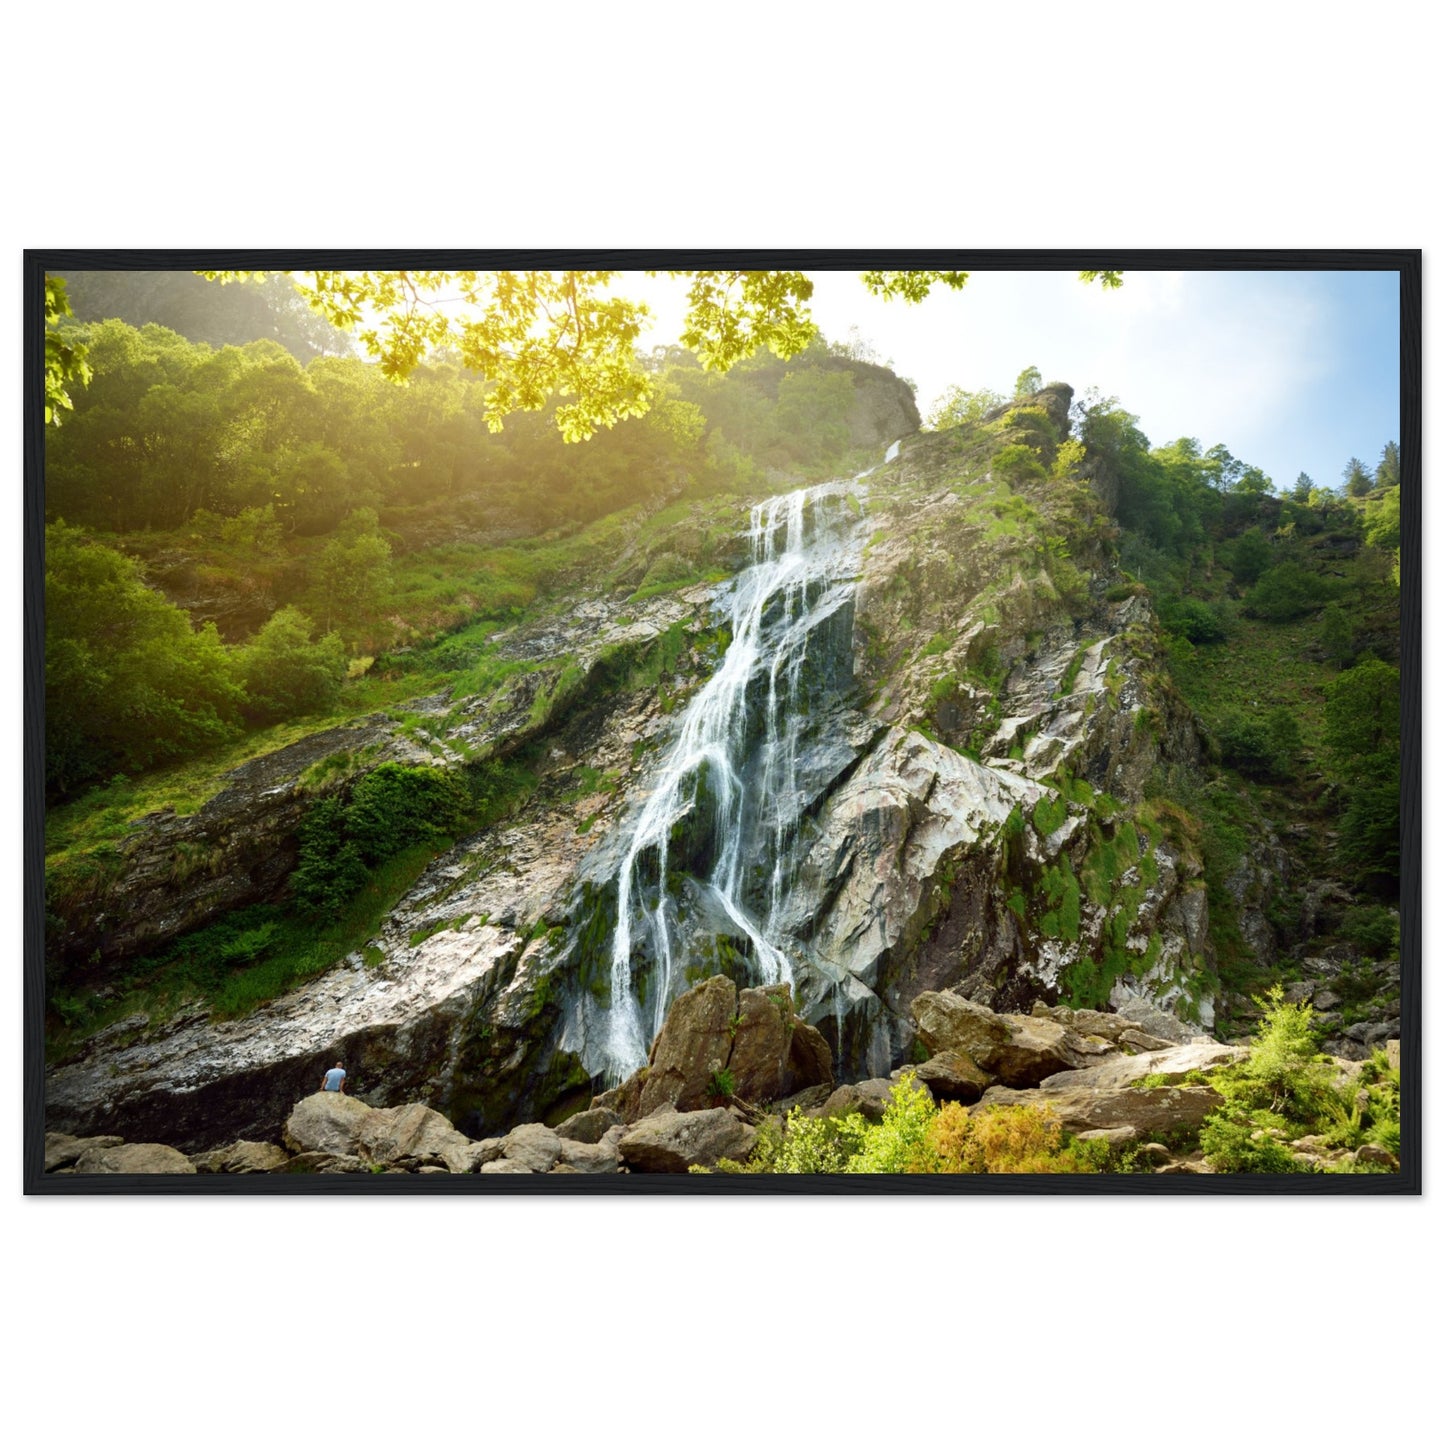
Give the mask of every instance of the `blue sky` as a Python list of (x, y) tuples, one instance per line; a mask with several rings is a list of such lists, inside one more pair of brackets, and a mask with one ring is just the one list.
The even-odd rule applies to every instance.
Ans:
[(1287, 488), (1303, 470), (1319, 484), (1335, 486), (1352, 454), (1373, 467), (1385, 442), (1399, 436), (1398, 274), (1390, 272), (1131, 272), (1117, 292), (1084, 286), (1071, 273), (977, 273), (960, 293), (936, 293), (918, 307), (876, 301), (851, 274), (818, 276), (814, 314), (829, 336), (845, 337), (852, 326), (916, 383), (922, 410), (949, 384), (1008, 391), (1021, 369), (1034, 364), (1046, 377), (1118, 397), (1156, 446), (1187, 434), (1209, 446), (1219, 442)]
[[(1287, 489), (1303, 470), (1319, 485), (1336, 486), (1351, 455), (1373, 467), (1386, 441), (1399, 438), (1398, 275), (1392, 272), (1134, 272), (1116, 292), (1081, 284), (1074, 272), (975, 272), (961, 293), (939, 288), (919, 306), (870, 297), (854, 273), (814, 273), (813, 315), (831, 340), (847, 340), (852, 329), (915, 385), (923, 414), (949, 385), (1008, 392), (1022, 369), (1036, 365), (1047, 380), (1067, 380), (1080, 394), (1092, 386), (1120, 400), (1156, 446), (1189, 435), (1208, 447), (1218, 442)], [(681, 297), (665, 283), (625, 275), (618, 289), (645, 297), (657, 316), (656, 330), (643, 344), (673, 340), (681, 320)]]

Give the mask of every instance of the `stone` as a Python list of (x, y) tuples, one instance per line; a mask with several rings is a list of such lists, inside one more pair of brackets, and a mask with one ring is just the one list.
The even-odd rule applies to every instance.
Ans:
[(1285, 1003), (1293, 1005), (1308, 1003), (1313, 996), (1316, 986), (1313, 982), (1307, 981), (1291, 982), (1284, 987), (1283, 996)]
[(365, 1171), (365, 1167), (356, 1156), (335, 1154), (325, 1151), (305, 1151), (288, 1158), (271, 1169), (270, 1173), (300, 1174), (311, 1173), (359, 1173)]
[(570, 1116), (555, 1127), (555, 1133), (563, 1140), (589, 1144), (595, 1144), (612, 1128), (625, 1122), (620, 1114), (614, 1110), (605, 1108), (593, 1108)]
[(199, 1173), (269, 1173), (285, 1163), (289, 1157), (284, 1149), (275, 1144), (266, 1142), (241, 1141), (223, 1148), (192, 1156), (191, 1161)]
[(1117, 1044), (1123, 1033), (1138, 1028), (1133, 1021), (1121, 1015), (1089, 1009), (1076, 1010), (1064, 1005), (1051, 1006), (1036, 1000), (1031, 1009), (1032, 1016), (1049, 1018), (1072, 1029), (1083, 1037), (1098, 1037)]
[(670, 1008), (664, 1026), (653, 1043), (635, 1112), (624, 1117), (644, 1118), (666, 1104), (679, 1110), (702, 1109), (710, 1099), (713, 1077), (726, 1066), (732, 1042), (730, 1030), (738, 1007), (737, 990), (730, 979), (719, 973), (679, 997)]
[(778, 1115), (786, 1115), (796, 1108), (808, 1113), (818, 1110), (826, 1103), (834, 1091), (829, 1085), (823, 1084), (804, 1089), (783, 1099), (775, 1101), (769, 1106), (769, 1112)]
[(510, 1158), (500, 1158), (481, 1165), (478, 1171), (481, 1174), (530, 1174), (534, 1172), (528, 1165), (519, 1160)]
[(1120, 1034), (1118, 1041), (1122, 1047), (1144, 1052), (1167, 1050), (1173, 1046), (1170, 1041), (1145, 1033), (1135, 1027), (1125, 1028)]
[(822, 1117), (837, 1117), (850, 1113), (859, 1113), (874, 1123), (881, 1120), (890, 1102), (897, 1080), (877, 1078), (860, 1081), (856, 1084), (841, 1086), (830, 1095), (819, 1111)]
[(1136, 1157), (1142, 1161), (1159, 1167), (1173, 1162), (1173, 1157), (1166, 1146), (1157, 1142), (1150, 1142), (1139, 1146)]
[(1400, 1038), (1392, 1038), (1385, 1041), (1385, 1045), (1388, 1067), (1399, 1072), (1400, 1066)]
[[(1168, 1087), (1146, 1089), (1109, 1085), (1094, 1088), (1081, 1081), (1070, 1088), (1014, 1090), (998, 1086), (989, 1089), (975, 1109), (997, 1106), (1025, 1106), (1048, 1109), (1070, 1133), (1129, 1126), (1139, 1134), (1180, 1130), (1195, 1131), (1225, 1100), (1208, 1086)], [(1086, 1080), (1093, 1071), (1080, 1071), (1080, 1080)]]
[(994, 1081), (993, 1077), (982, 1070), (965, 1054), (954, 1050), (944, 1050), (917, 1067), (914, 1076), (926, 1085), (935, 1098), (956, 1100), (968, 1103), (975, 1102)]
[(1371, 1143), (1366, 1143), (1355, 1150), (1353, 1157), (1356, 1163), (1382, 1167), (1393, 1170), (1398, 1170), (1399, 1162), (1395, 1155), (1381, 1146)]
[(1122, 1001), (1117, 1005), (1117, 1015), (1138, 1027), (1142, 1032), (1180, 1044), (1188, 1043), (1201, 1036), (1195, 1026), (1184, 1023), (1172, 1015), (1164, 1012), (1146, 999), (1130, 998)]
[(1326, 987), (1315, 992), (1312, 999), (1312, 1005), (1317, 1014), (1325, 1013), (1337, 1009), (1342, 1001), (1341, 996)]
[(282, 1134), (287, 1147), (296, 1152), (318, 1152), (355, 1157), (365, 1164), (388, 1164), (404, 1158), (445, 1165), (452, 1172), (463, 1173), (475, 1171), (481, 1157), (477, 1144), (458, 1132), (444, 1115), (418, 1102), (377, 1110), (358, 1099), (341, 1093), (318, 1092), (301, 1099), (292, 1110)]
[(941, 992), (920, 994), (910, 1006), (920, 1039), (933, 1055), (946, 1051), (958, 1052), (1003, 1083), (1013, 1087), (1031, 1087), (1057, 1072), (1082, 1068), (1110, 1051), (1107, 1044), (1092, 1042), (1051, 1018), (1034, 1015), (1000, 1015), (957, 994)]
[(552, 1129), (539, 1123), (519, 1125), (504, 1138), (502, 1157), (526, 1166), (531, 1172), (544, 1173), (549, 1171), (561, 1155), (563, 1142)]
[(600, 1141), (584, 1142), (567, 1139), (562, 1140), (558, 1162), (553, 1169), (553, 1173), (563, 1169), (579, 1173), (619, 1173), (622, 1169), (619, 1141), (626, 1131), (625, 1125), (609, 1131)]
[(1138, 1131), (1132, 1126), (1125, 1125), (1112, 1128), (1085, 1129), (1075, 1136), (1084, 1142), (1104, 1142), (1111, 1148), (1120, 1148), (1135, 1142), (1138, 1137)]
[(369, 1106), (352, 1096), (337, 1092), (316, 1092), (301, 1099), (293, 1108), (283, 1129), (283, 1143), (294, 1153), (323, 1153), (355, 1156), (357, 1140), (364, 1123), (372, 1111)]
[(121, 1136), (95, 1136), (80, 1138), (65, 1134), (49, 1132), (45, 1136), (44, 1168), (47, 1173), (71, 1166), (89, 1150), (114, 1148), (125, 1144)]
[(196, 1174), (196, 1167), (180, 1151), (162, 1144), (122, 1144), (113, 1146), (88, 1148), (76, 1161), (74, 1168), (76, 1174)]
[(1156, 1078), (1170, 1084), (1182, 1082), (1191, 1073), (1205, 1073), (1229, 1065), (1247, 1056), (1248, 1048), (1211, 1042), (1190, 1044), (1137, 1055), (1114, 1055), (1082, 1070), (1063, 1071), (1046, 1078), (1040, 1087), (1045, 1091), (1069, 1091), (1085, 1088), (1100, 1090), (1130, 1087), (1146, 1078)]
[(621, 1157), (629, 1167), (638, 1171), (684, 1173), (694, 1164), (711, 1169), (723, 1158), (739, 1162), (745, 1160), (753, 1147), (756, 1131), (722, 1108), (684, 1112), (664, 1109), (643, 1119), (622, 1135), (619, 1144)]
[(735, 1096), (743, 1099), (765, 1102), (793, 1091), (787, 1087), (786, 1073), (794, 1026), (790, 986), (782, 985), (768, 988), (744, 989), (737, 994), (737, 1021), (729, 1026), (733, 1034), (730, 1050), (725, 1053), (720, 1067), (724, 1067), (733, 1075)]

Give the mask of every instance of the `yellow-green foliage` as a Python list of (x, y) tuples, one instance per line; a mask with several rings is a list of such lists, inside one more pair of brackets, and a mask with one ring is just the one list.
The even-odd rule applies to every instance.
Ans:
[(927, 1143), (932, 1155), (930, 1172), (1012, 1174), (1099, 1172), (1100, 1162), (1093, 1151), (1065, 1139), (1061, 1125), (1051, 1112), (1026, 1106), (990, 1107), (971, 1114), (957, 1103), (948, 1103), (938, 1110), (930, 1126)]

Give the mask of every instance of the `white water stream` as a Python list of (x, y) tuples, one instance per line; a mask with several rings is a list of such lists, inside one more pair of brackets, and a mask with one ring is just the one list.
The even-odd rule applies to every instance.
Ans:
[[(648, 1048), (678, 990), (681, 963), (669, 919), (668, 852), (675, 826), (705, 801), (713, 809), (715, 843), (711, 872), (701, 881), (750, 949), (755, 983), (792, 982), (793, 970), (779, 925), (793, 837), (804, 803), (798, 780), (798, 744), (809, 700), (799, 696), (811, 634), (851, 594), (857, 572), (858, 478), (795, 491), (752, 507), (749, 535), (751, 563), (735, 580), (730, 603), (732, 640), (718, 669), (692, 700), (632, 830), (618, 876), (617, 921), (613, 936), (605, 1054), (608, 1078), (618, 1081), (646, 1062)], [(648, 982), (648, 1018), (635, 990), (635, 939), (651, 942), (653, 975)]]

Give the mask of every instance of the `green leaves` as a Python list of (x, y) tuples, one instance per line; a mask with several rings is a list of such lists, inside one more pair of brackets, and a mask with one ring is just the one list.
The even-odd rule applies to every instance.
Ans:
[(72, 384), (83, 386), (90, 382), (91, 374), (85, 346), (77, 340), (69, 339), (59, 328), (60, 320), (73, 315), (64, 282), (58, 278), (47, 276), (45, 280), (44, 311), (45, 331), (45, 424), (59, 426), (62, 413), (74, 409), (68, 388)]

